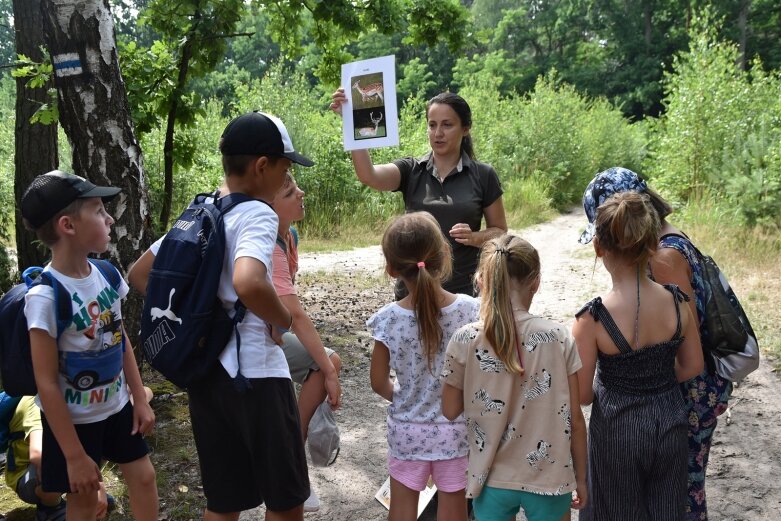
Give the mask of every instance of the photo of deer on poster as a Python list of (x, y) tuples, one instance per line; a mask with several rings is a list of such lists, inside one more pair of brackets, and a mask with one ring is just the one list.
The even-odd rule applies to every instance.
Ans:
[(398, 113), (396, 99), (395, 72), (395, 55), (388, 56), (355, 62), (342, 65), (342, 77), (341, 82), (348, 99), (343, 111), (343, 129), (344, 147), (346, 151), (399, 145), (398, 125)]

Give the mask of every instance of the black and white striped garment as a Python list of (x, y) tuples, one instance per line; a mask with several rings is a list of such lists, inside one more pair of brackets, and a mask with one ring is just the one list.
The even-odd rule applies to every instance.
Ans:
[(598, 354), (598, 369), (588, 435), (589, 499), (586, 508), (580, 512), (580, 521), (684, 521), (687, 489), (688, 426), (683, 398), (674, 374), (675, 353), (682, 341), (679, 305), (680, 297), (676, 287), (666, 287), (672, 292), (677, 316), (677, 329), (670, 340), (635, 350), (631, 348), (599, 298), (592, 300), (576, 316), (588, 311), (603, 325), (620, 352), (616, 355)]

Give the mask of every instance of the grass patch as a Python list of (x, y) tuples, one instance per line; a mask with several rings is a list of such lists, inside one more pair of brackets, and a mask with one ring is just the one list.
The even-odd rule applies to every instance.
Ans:
[(330, 252), (333, 251), (344, 251), (362, 247), (372, 246), (380, 243), (384, 227), (384, 222), (382, 226), (377, 226), (359, 225), (342, 228), (336, 235), (328, 237), (316, 236), (308, 234), (302, 234), (300, 252), (305, 253)]
[(538, 176), (533, 176), (522, 178), (514, 178), (503, 184), (504, 193), (503, 198), (509, 229), (518, 229), (526, 227), (553, 219), (558, 214), (553, 206), (553, 200), (548, 195), (550, 188), (547, 182)]
[(746, 312), (757, 335), (763, 353), (771, 358), (775, 367), (781, 370), (781, 329), (777, 328), (781, 320), (781, 309), (778, 305), (781, 300), (781, 266), (778, 262), (781, 251), (781, 236), (778, 229), (757, 227), (752, 229), (738, 226), (733, 215), (708, 202), (689, 205), (679, 215), (673, 214), (673, 221), (681, 226), (703, 252), (711, 255), (728, 278)]

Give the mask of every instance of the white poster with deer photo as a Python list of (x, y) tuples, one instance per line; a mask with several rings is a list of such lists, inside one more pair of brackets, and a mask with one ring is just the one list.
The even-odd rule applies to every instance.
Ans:
[(342, 65), (342, 84), (348, 101), (342, 106), (344, 147), (346, 151), (392, 146), (398, 146), (399, 140), (395, 77), (395, 55), (381, 57), (349, 63)]

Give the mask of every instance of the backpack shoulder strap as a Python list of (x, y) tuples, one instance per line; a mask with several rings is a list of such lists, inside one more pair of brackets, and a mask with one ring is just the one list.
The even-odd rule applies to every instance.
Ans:
[(71, 323), (73, 314), (70, 295), (63, 285), (49, 272), (41, 271), (40, 275), (29, 287), (39, 284), (44, 284), (52, 287), (54, 295), (55, 315), (57, 327), (57, 339)]
[(260, 199), (253, 198), (243, 193), (235, 192), (237, 193), (231, 193), (219, 199), (215, 199), (215, 203), (220, 209), (223, 214), (227, 213), (237, 205), (249, 201), (257, 201), (265, 204), (271, 207), (269, 203)]
[(98, 270), (102, 275), (110, 284), (115, 291), (118, 291), (121, 286), (122, 281), (122, 277), (117, 268), (109, 261), (102, 259), (96, 259), (90, 258), (89, 260)]
[(277, 235), (276, 239), (276, 243), (282, 250), (285, 255), (287, 255), (287, 244), (285, 240), (278, 235)]
[(297, 229), (293, 226), (290, 227), (290, 232), (294, 240), (294, 244), (296, 245), (296, 248), (299, 244), (299, 235)]

